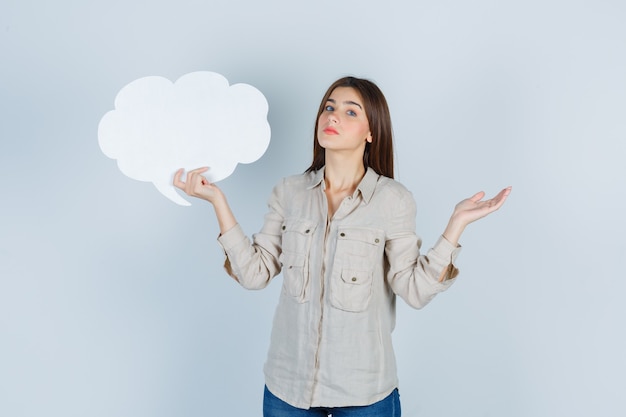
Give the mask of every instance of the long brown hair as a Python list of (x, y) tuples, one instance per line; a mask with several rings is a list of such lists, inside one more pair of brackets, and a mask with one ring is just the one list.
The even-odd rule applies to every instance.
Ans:
[(364, 108), (369, 124), (370, 131), (372, 135), (372, 143), (366, 143), (363, 159), (364, 168), (370, 167), (379, 174), (390, 178), (394, 178), (394, 164), (393, 143), (391, 119), (386, 99), (378, 86), (369, 80), (348, 76), (335, 81), (327, 90), (320, 104), (316, 118), (313, 142), (313, 158), (311, 166), (305, 172), (317, 171), (325, 165), (325, 149), (321, 147), (317, 139), (317, 134), (319, 118), (325, 107), (327, 101), (334, 90), (339, 87), (351, 87), (359, 93), (364, 102)]

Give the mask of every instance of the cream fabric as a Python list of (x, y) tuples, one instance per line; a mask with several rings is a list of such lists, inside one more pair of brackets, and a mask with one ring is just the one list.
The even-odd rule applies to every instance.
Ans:
[(327, 203), (324, 191), (324, 169), (315, 172), (285, 178), (274, 188), (262, 229), (249, 240), (238, 224), (218, 238), (226, 254), (225, 270), (247, 289), (263, 289), (282, 269), (283, 281), (281, 295), (275, 314), (268, 357), (264, 369), (268, 388), (276, 396), (296, 407), (368, 405), (385, 398), (398, 384), (391, 334), (395, 325), (395, 296), (399, 294), (411, 307), (422, 308), (437, 294), (450, 286), (458, 273), (454, 261), (460, 249), (441, 237), (424, 257), (419, 251), (421, 241), (415, 234), (416, 207), (411, 193), (402, 185), (369, 169), (352, 196), (346, 197), (331, 219), (327, 219)]

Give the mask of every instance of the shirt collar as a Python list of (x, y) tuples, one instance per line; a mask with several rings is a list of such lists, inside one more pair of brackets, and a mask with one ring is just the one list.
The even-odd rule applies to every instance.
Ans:
[(325, 185), (323, 181), (324, 178), (325, 166), (324, 166), (317, 170), (318, 171), (313, 171), (312, 174), (311, 182), (307, 189), (311, 189), (321, 184), (323, 190), (325, 189)]
[(364, 177), (359, 184), (357, 188), (361, 193), (365, 202), (368, 203), (371, 199), (375, 190), (379, 177), (380, 177), (372, 168), (368, 167)]
[[(373, 195), (379, 176), (372, 168), (368, 167), (364, 176), (357, 187), (355, 193), (360, 192), (365, 203), (369, 203)], [(318, 170), (313, 172), (310, 185), (306, 189), (311, 189), (321, 185), (323, 191), (325, 188), (324, 177), (325, 167), (323, 167)]]

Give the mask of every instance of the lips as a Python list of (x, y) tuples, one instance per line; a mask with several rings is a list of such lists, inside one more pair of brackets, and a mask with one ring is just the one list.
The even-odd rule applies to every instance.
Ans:
[(328, 127), (324, 129), (323, 132), (330, 135), (336, 135), (338, 134), (337, 130), (336, 130), (332, 127)]

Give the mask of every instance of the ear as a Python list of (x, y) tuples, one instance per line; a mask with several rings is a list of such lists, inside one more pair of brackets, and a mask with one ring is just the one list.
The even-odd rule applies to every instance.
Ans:
[(368, 132), (368, 135), (366, 137), (366, 141), (370, 143), (372, 143), (372, 137), (371, 132)]

